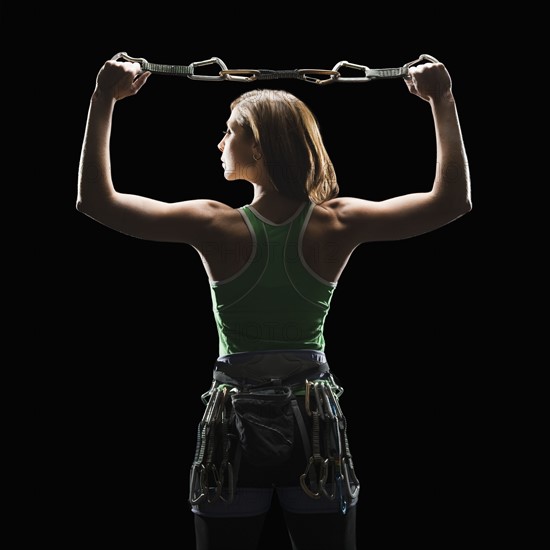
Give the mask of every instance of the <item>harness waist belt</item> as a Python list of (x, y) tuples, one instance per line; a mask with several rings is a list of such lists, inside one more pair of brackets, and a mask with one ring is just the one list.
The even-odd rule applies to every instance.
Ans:
[(214, 369), (214, 379), (220, 382), (230, 382), (227, 378), (236, 379), (243, 383), (263, 383), (281, 380), (288, 384), (295, 378), (302, 382), (311, 373), (315, 378), (330, 371), (324, 352), (312, 350), (290, 350), (288, 351), (277, 351), (241, 353), (222, 356), (217, 359)]

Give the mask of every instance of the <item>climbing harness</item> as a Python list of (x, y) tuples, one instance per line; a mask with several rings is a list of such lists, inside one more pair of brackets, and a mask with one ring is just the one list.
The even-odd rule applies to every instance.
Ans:
[[(283, 463), (288, 458), (296, 436), (302, 439), (305, 469), (297, 481), (306, 495), (314, 499), (325, 498), (336, 503), (339, 511), (344, 514), (357, 498), (360, 484), (355, 473), (347, 437), (347, 424), (338, 401), (343, 391), (327, 368), (317, 367), (290, 377), (273, 379), (259, 383), (233, 378), (222, 371), (216, 371), (211, 388), (201, 396), (205, 410), (198, 428), (195, 456), (190, 470), (189, 501), (192, 506), (211, 504), (219, 500), (229, 504), (233, 501), (236, 491), (240, 461), (243, 456), (251, 463), (267, 468)], [(298, 404), (298, 397), (304, 400), (302, 410)], [(298, 433), (294, 436), (294, 422)]]
[[(126, 52), (119, 52), (110, 59), (116, 61), (120, 60), (139, 63), (143, 72), (176, 76), (185, 76), (193, 80), (250, 82), (263, 80), (286, 79), (297, 79), (316, 84), (323, 85), (338, 82), (350, 83), (369, 82), (374, 80), (404, 78), (408, 78), (410, 67), (422, 61), (437, 63), (437, 59), (427, 54), (420, 55), (417, 59), (396, 68), (384, 68), (372, 69), (367, 66), (340, 60), (331, 70), (317, 69), (275, 70), (267, 69), (229, 69), (221, 59), (216, 57), (186, 65), (172, 65), (152, 63), (143, 58), (130, 57)], [(207, 66), (217, 64), (220, 69), (218, 75), (196, 74), (196, 68)], [(361, 71), (363, 76), (356, 77), (342, 76), (341, 68), (346, 68)]]

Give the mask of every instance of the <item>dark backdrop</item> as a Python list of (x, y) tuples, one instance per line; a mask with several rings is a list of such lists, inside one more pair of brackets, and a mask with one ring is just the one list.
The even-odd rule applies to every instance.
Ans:
[[(247, 10), (227, 15), (205, 5), (180, 15), (161, 5), (149, 12), (120, 8), (74, 16), (69, 25), (53, 24), (48, 29), (56, 43), (50, 71), (57, 76), (54, 105), (42, 105), (63, 137), (54, 155), (64, 214), (58, 241), (62, 268), (54, 277), (57, 291), (48, 307), (62, 311), (63, 329), (53, 343), (61, 366), (54, 370), (56, 430), (63, 444), (59, 448), (65, 521), (52, 524), (59, 537), (101, 547), (191, 548), (194, 544), (192, 518), (187, 506), (188, 474), (196, 443), (196, 426), (204, 410), (199, 396), (209, 388), (217, 347), (207, 279), (197, 254), (188, 246), (147, 242), (120, 235), (75, 211), (78, 161), (90, 95), (101, 64), (119, 51), (157, 63), (185, 65), (216, 56), (230, 68), (256, 69), (332, 68), (341, 59), (373, 68), (398, 67), (427, 52), (446, 64), (452, 77), (474, 184), (474, 210), (469, 216), (427, 235), (401, 242), (367, 244), (356, 251), (339, 283), (326, 327), (327, 355), (345, 390), (342, 398), (356, 471), (362, 483), (358, 530), (359, 547), (391, 548), (412, 542), (439, 549), (441, 538), (462, 544), (479, 520), (475, 509), (463, 507), (471, 495), (477, 432), (473, 432), (473, 414), (480, 392), (471, 343), (480, 313), (472, 301), (477, 285), (472, 253), (481, 214), (475, 189), (483, 162), (478, 124), (473, 107), (478, 86), (463, 50), (455, 46), (458, 33), (443, 21), (435, 28), (418, 15), (397, 27), (384, 20), (325, 13), (299, 20), (278, 9), (261, 16)], [(252, 87), (285, 88), (302, 98), (316, 113), (344, 195), (378, 199), (429, 188), (434, 175), (435, 141), (429, 105), (409, 94), (402, 80), (318, 85), (292, 80), (252, 83), (194, 81), (187, 78), (153, 75), (139, 94), (116, 105), (112, 143), (113, 176), (117, 188), (170, 201), (210, 197), (238, 207), (252, 199), (248, 183), (224, 181), (217, 148), (233, 97)], [(262, 548), (288, 549), (276, 502)]]

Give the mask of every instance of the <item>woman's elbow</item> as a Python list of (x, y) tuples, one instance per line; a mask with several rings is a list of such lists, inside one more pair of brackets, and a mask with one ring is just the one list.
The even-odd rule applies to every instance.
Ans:
[(98, 219), (98, 217), (101, 217), (101, 213), (104, 211), (104, 207), (91, 197), (86, 198), (86, 196), (79, 193), (78, 198), (77, 196), (75, 207), (78, 212), (88, 216), (94, 219)]
[(78, 212), (83, 213), (84, 213), (84, 207), (82, 199), (79, 196), (76, 201), (76, 203), (75, 207)]
[(473, 206), (472, 203), (471, 196), (468, 195), (459, 201), (455, 201), (453, 205), (452, 209), (449, 213), (452, 220), (457, 219), (467, 214), (471, 211)]
[(464, 215), (468, 213), (472, 210), (473, 206), (471, 195), (469, 194), (465, 199), (462, 204), (462, 215)]
[(75, 207), (78, 212), (86, 215), (90, 215), (91, 214), (90, 201), (85, 200), (83, 196), (79, 194), (77, 198)]

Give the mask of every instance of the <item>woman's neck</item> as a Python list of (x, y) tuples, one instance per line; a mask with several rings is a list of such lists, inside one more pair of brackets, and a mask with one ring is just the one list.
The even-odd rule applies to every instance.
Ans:
[(304, 201), (287, 197), (282, 195), (278, 191), (266, 192), (262, 190), (256, 190), (253, 201), (249, 204), (264, 217), (276, 223), (280, 223), (290, 218), (303, 203)]

